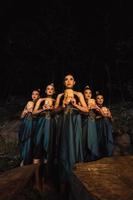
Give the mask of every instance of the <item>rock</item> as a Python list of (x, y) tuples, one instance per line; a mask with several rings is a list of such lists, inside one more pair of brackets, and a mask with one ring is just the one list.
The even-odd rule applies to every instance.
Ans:
[(5, 122), (4, 126), (1, 128), (0, 132), (0, 136), (7, 142), (13, 142), (17, 141), (18, 137), (18, 133), (20, 125), (20, 120), (18, 119), (19, 120), (14, 120)]
[(23, 193), (24, 187), (26, 187), (33, 176), (35, 171), (36, 167), (35, 165), (28, 165), (26, 166), (20, 167), (9, 170), (8, 171), (1, 174), (0, 177), (0, 199), (3, 200), (11, 200), (13, 199), (20, 200), (22, 195), (21, 194)]
[(109, 157), (103, 158), (99, 160), (87, 163), (83, 163), (77, 164), (75, 165), (75, 169), (71, 178), (70, 181), (71, 197), (72, 195), (74, 200), (82, 200), (80, 199), (89, 200), (87, 199), (96, 200), (132, 200), (133, 198), (133, 156), (116, 156), (112, 157)]

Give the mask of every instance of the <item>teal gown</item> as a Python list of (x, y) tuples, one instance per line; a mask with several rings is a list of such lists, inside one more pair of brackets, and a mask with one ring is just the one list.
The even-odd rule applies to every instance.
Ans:
[(95, 118), (95, 114), (93, 110), (90, 110), (89, 113), (83, 114), (82, 115), (82, 121), (83, 137), (83, 149), (84, 161), (86, 162), (95, 160), (99, 158), (99, 152), (98, 143), (98, 139), (96, 125)]
[(81, 116), (79, 112), (79, 111), (70, 104), (65, 108), (64, 108), (60, 114), (58, 114), (57, 125), (57, 150), (58, 152), (57, 153), (59, 169), (59, 176), (60, 182), (64, 182), (68, 181), (70, 177), (75, 163), (83, 162), (83, 158), (82, 139), (82, 135)]
[(21, 123), (19, 132), (19, 136), (20, 152), (20, 158), (24, 165), (31, 164), (33, 160), (33, 150), (34, 142), (33, 144), (34, 131), (36, 123), (36, 118), (33, 118), (32, 114), (30, 113), (28, 113), (25, 117), (21, 119)]
[(109, 118), (105, 117), (102, 117), (98, 112), (96, 118), (96, 122), (98, 137), (99, 152), (99, 156), (102, 157), (112, 156), (114, 145), (113, 134), (112, 134), (113, 132), (112, 127), (112, 123)]
[(38, 119), (35, 130), (34, 143), (35, 143), (34, 150), (34, 159), (39, 159), (45, 161), (43, 162), (48, 162), (49, 158), (51, 161), (53, 154), (53, 139), (54, 119), (51, 113), (53, 112), (49, 110), (45, 111), (43, 111), (38, 118)]

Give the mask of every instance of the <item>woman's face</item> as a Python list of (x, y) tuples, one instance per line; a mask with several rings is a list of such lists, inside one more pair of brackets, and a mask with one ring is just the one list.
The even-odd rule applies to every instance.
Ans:
[(86, 89), (84, 92), (84, 95), (85, 99), (90, 99), (92, 97), (92, 93), (90, 89)]
[(47, 95), (52, 96), (54, 93), (54, 87), (51, 85), (49, 85), (46, 87), (46, 91), (45, 91)]
[(104, 99), (102, 95), (97, 95), (96, 100), (97, 104), (102, 105), (104, 101)]
[(71, 75), (67, 75), (66, 77), (65, 75), (64, 84), (66, 88), (72, 88), (73, 88), (73, 87), (75, 84), (74, 77)]
[(37, 100), (40, 96), (39, 92), (35, 90), (35, 91), (32, 92), (32, 100)]

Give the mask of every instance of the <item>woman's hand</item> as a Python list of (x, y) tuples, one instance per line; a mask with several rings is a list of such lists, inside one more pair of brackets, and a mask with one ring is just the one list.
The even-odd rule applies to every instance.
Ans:
[(71, 100), (72, 105), (75, 107), (77, 106), (76, 101), (75, 97), (74, 99), (73, 97)]
[(97, 105), (95, 105), (94, 109), (99, 112), (100, 112), (100, 107)]
[(23, 118), (28, 114), (28, 110), (26, 109), (24, 109), (21, 115), (21, 118)]

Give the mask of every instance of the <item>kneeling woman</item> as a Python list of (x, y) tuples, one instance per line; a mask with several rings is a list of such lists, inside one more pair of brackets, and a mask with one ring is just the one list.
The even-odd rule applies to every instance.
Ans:
[(87, 106), (84, 99), (83, 94), (79, 92), (73, 90), (74, 84), (75, 86), (75, 81), (73, 76), (69, 74), (65, 76), (64, 82), (65, 88), (64, 92), (58, 95), (56, 101), (55, 105), (55, 109), (57, 109), (57, 111), (60, 107), (62, 110), (58, 119), (57, 126), (57, 135), (58, 141), (57, 140), (58, 147), (57, 145), (58, 152), (57, 154), (58, 158), (59, 170), (60, 179), (60, 183), (66, 183), (68, 180), (71, 174), (74, 164), (79, 162), (83, 162), (83, 158), (82, 139), (82, 133), (81, 118), (80, 111), (85, 112), (89, 111), (88, 110)]

